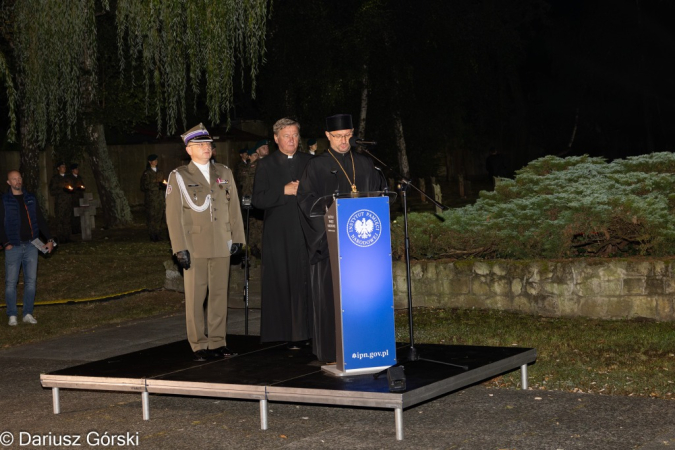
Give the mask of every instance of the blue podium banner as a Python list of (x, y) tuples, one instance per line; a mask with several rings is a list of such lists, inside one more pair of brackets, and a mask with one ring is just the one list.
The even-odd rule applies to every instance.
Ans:
[[(341, 310), (337, 310), (338, 336), (343, 341), (337, 345), (342, 351), (342, 359), (338, 355), (338, 368), (345, 373), (356, 371), (364, 372), (368, 369), (382, 369), (396, 364), (393, 285), (389, 207), (389, 197), (337, 198), (335, 208), (335, 219), (339, 260), (339, 290), (340, 294), (339, 303)], [(339, 367), (341, 361), (344, 367)]]

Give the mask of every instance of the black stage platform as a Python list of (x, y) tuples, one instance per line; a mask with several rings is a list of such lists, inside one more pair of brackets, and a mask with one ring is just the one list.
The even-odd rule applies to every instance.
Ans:
[[(371, 375), (361, 375), (337, 377), (322, 371), (319, 363), (309, 349), (289, 350), (285, 344), (260, 344), (258, 336), (228, 335), (228, 347), (238, 352), (238, 356), (212, 361), (192, 362), (192, 352), (186, 340), (64, 369), (41, 375), (42, 387), (52, 388), (54, 413), (60, 413), (59, 388), (133, 392), (142, 393), (143, 419), (149, 420), (149, 394), (166, 394), (259, 400), (260, 404), (261, 430), (267, 429), (267, 401), (325, 404), (394, 409), (397, 440), (403, 438), (403, 409), (515, 369), (520, 368), (522, 389), (527, 389), (527, 364), (536, 361), (536, 350), (527, 348), (464, 346), (421, 344), (416, 347), (425, 360), (404, 362), (407, 391), (390, 393), (386, 374), (376, 379)], [(402, 343), (397, 352), (398, 360), (403, 361), (409, 347)], [(467, 366), (467, 370), (427, 360), (438, 361)]]

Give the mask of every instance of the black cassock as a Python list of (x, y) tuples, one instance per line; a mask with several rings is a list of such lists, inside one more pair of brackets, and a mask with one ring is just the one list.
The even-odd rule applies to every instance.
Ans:
[(300, 181), (298, 192), (298, 200), (302, 215), (302, 224), (307, 244), (310, 261), (310, 288), (314, 319), (313, 351), (320, 361), (332, 362), (336, 361), (336, 329), (333, 287), (326, 235), (323, 217), (310, 218), (310, 211), (316, 200), (324, 196), (336, 193), (346, 194), (352, 191), (350, 180), (354, 181), (354, 169), (356, 173), (356, 187), (359, 192), (380, 191), (385, 185), (384, 177), (376, 170), (370, 158), (351, 151), (341, 154), (332, 150), (328, 150), (310, 160)]
[(291, 158), (278, 150), (258, 162), (254, 182), (252, 202), (255, 207), (264, 211), (262, 254), (261, 314), (261, 338), (262, 342), (281, 341), (297, 341), (310, 339), (312, 335), (312, 315), (308, 289), (309, 265), (296, 196), (284, 194), (284, 186), (288, 183), (299, 179), (312, 155), (298, 152)]

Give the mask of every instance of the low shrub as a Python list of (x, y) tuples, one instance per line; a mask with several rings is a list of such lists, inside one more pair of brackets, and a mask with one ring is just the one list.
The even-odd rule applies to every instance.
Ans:
[[(608, 162), (604, 159), (586, 156), (563, 158), (548, 156), (534, 161), (516, 173), (515, 179), (501, 179), (493, 192), (482, 191), (476, 204), (444, 212), (440, 217), (431, 214), (413, 213), (409, 215), (411, 257), (418, 259), (463, 258), (507, 258), (518, 259), (632, 255), (646, 255), (661, 256), (675, 253), (675, 222), (673, 215), (675, 204), (675, 155), (667, 151)], [(403, 225), (401, 217), (392, 224), (395, 257), (403, 257)]]

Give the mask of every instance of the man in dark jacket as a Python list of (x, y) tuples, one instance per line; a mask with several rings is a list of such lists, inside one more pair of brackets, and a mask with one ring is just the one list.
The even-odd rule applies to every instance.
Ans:
[(11, 189), (3, 195), (0, 204), (0, 241), (5, 252), (5, 272), (6, 276), (5, 297), (10, 326), (17, 326), (17, 293), (16, 289), (19, 277), (19, 272), (22, 268), (24, 275), (23, 314), (23, 323), (38, 324), (32, 314), (35, 296), (38, 254), (38, 246), (33, 242), (41, 233), (48, 243), (37, 242), (42, 251), (51, 252), (54, 245), (44, 218), (34, 195), (23, 190), (21, 174), (16, 169), (8, 172), (7, 182)]
[(51, 179), (49, 185), (49, 192), (54, 198), (54, 212), (56, 220), (56, 236), (60, 244), (70, 242), (71, 238), (71, 219), (73, 215), (72, 202), (72, 197), (74, 190), (66, 176), (66, 166), (65, 162), (58, 162), (56, 166), (57, 172)]

